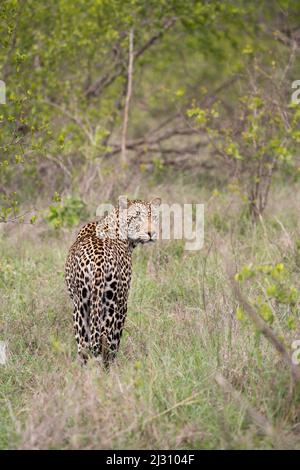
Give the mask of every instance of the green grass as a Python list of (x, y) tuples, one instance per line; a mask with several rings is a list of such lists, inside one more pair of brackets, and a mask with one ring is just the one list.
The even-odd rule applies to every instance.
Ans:
[[(181, 241), (160, 242), (154, 246), (137, 248), (134, 255), (133, 276), (126, 327), (117, 361), (108, 375), (93, 359), (85, 370), (78, 365), (72, 326), (72, 309), (64, 283), (64, 262), (71, 239), (71, 234), (63, 234), (57, 238), (41, 237), (31, 228), (10, 229), (1, 239), (0, 283), (1, 295), (0, 340), (8, 341), (9, 359), (5, 366), (0, 366), (0, 448), (148, 448), (203, 449), (226, 448), (299, 448), (299, 390), (291, 385), (290, 373), (270, 343), (255, 331), (249, 320), (242, 322), (237, 320), (235, 313), (237, 305), (231, 290), (226, 269), (227, 258), (235, 260), (237, 270), (248, 263), (285, 263), (291, 284), (299, 288), (299, 226), (296, 215), (296, 207), (286, 208), (282, 194), (276, 210), (272, 208), (256, 229), (241, 217), (238, 208), (231, 210), (228, 217), (224, 216), (230, 196), (216, 198), (210, 205), (206, 217), (205, 247), (199, 252), (185, 252)], [(299, 317), (293, 330), (286, 328), (285, 318), (287, 307), (278, 307), (278, 314), (273, 327), (279, 336), (284, 335), (286, 347), (295, 339), (300, 339)], [(251, 298), (261, 290), (260, 279), (253, 279), (242, 291)], [(250, 406), (263, 416), (273, 428), (272, 432), (257, 422), (249, 410)], [(233, 387), (229, 392), (214, 380), (218, 371)], [(282, 226), (274, 219), (275, 214)]]

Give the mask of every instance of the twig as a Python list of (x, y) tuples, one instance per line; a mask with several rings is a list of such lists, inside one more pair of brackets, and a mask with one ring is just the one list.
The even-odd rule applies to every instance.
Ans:
[(275, 348), (278, 351), (287, 367), (290, 369), (293, 378), (296, 382), (300, 382), (300, 369), (297, 365), (292, 363), (291, 358), (284, 345), (278, 338), (274, 332), (256, 311), (248, 302), (243, 296), (240, 289), (238, 283), (233, 280), (231, 276), (230, 277), (232, 288), (236, 298), (240, 304), (243, 308), (245, 312), (251, 319), (258, 329), (265, 337)]
[[(98, 79), (86, 90), (85, 94), (86, 98), (96, 97), (100, 95), (104, 89), (111, 85), (120, 75), (123, 75), (125, 67), (122, 59), (114, 65), (113, 70), (109, 71), (103, 76)], [(152, 45), (156, 43), (158, 39), (162, 37), (166, 31), (172, 27), (176, 23), (176, 18), (171, 18), (166, 21), (163, 26), (163, 29), (156, 33), (143, 45), (134, 53), (134, 59), (138, 58), (148, 50)]]
[(143, 423), (143, 427), (150, 422), (167, 414), (181, 406), (186, 405), (190, 405), (195, 403), (198, 401), (196, 397), (200, 394), (200, 392), (196, 392), (189, 396), (165, 410), (164, 411), (152, 416), (148, 417)]
[[(0, 219), (0, 223), (13, 223), (20, 219), (24, 218), (26, 215), (31, 213), (35, 211), (36, 211), (36, 209), (32, 209), (27, 211), (19, 215), (15, 216), (14, 217), (9, 219), (5, 219), (5, 218), (1, 216)], [(27, 222), (22, 222), (25, 223)]]
[(83, 123), (81, 119), (74, 113), (73, 113), (62, 106), (48, 99), (44, 99), (43, 102), (48, 105), (53, 107), (59, 110), (66, 116), (71, 120), (75, 122), (83, 133), (88, 139), (93, 146), (94, 143), (94, 139), (91, 131), (87, 129), (87, 128)]
[(293, 243), (291, 238), (289, 234), (281, 221), (275, 216), (274, 217), (275, 221), (277, 222), (283, 231), (287, 238), (290, 246), (291, 248), (293, 245)]
[[(153, 152), (170, 153), (177, 154), (181, 155), (185, 153), (196, 153), (196, 150), (201, 146), (203, 147), (208, 145), (209, 141), (208, 140), (199, 142), (194, 145), (196, 146), (189, 146), (184, 149), (176, 148), (163, 149), (158, 147), (159, 144), (174, 137), (178, 135), (183, 136), (195, 135), (198, 133), (194, 130), (185, 128), (179, 129), (169, 129), (163, 134), (159, 136), (150, 138), (139, 139), (127, 141), (126, 148), (132, 150), (139, 149), (139, 147), (146, 148), (147, 152)], [(117, 154), (121, 152), (121, 145), (112, 143), (109, 145), (114, 149), (107, 153), (109, 156)]]
[(207, 309), (206, 308), (206, 303), (205, 284), (206, 271), (207, 265), (207, 261), (212, 248), (214, 243), (214, 239), (213, 238), (208, 248), (206, 255), (204, 256), (204, 260), (202, 274), (202, 293), (203, 309), (206, 314)]
[(61, 168), (61, 169), (64, 173), (70, 180), (72, 177), (72, 175), (68, 168), (64, 165), (64, 163), (57, 158), (54, 157), (48, 154), (47, 154), (43, 156), (48, 160), (54, 163)]
[(241, 393), (234, 389), (230, 383), (221, 373), (217, 372), (215, 375), (215, 380), (220, 387), (227, 393), (233, 396), (234, 400), (244, 407), (244, 408), (252, 420), (263, 430), (266, 435), (273, 437), (276, 435), (274, 428), (270, 422), (268, 421), (266, 417), (253, 407)]
[(163, 28), (163, 29), (153, 35), (140, 49), (136, 51), (135, 56), (135, 58), (137, 58), (143, 54), (146, 50), (154, 44), (157, 40), (163, 36), (164, 32), (171, 28), (175, 23), (177, 19), (178, 18), (174, 17), (169, 19), (164, 23)]
[(126, 101), (125, 99), (124, 117), (121, 147), (121, 161), (124, 165), (126, 162), (126, 142), (128, 126), (128, 122), (129, 108), (132, 91), (132, 84), (133, 64), (134, 52), (133, 48), (134, 32), (132, 27), (129, 34), (129, 56), (128, 69), (127, 88)]
[(16, 15), (16, 19), (15, 26), (13, 31), (11, 43), (9, 47), (6, 60), (3, 67), (2, 76), (4, 81), (6, 81), (9, 75), (10, 71), (11, 64), (11, 60), (15, 46), (16, 46), (17, 38), (17, 32), (19, 27), (21, 15), (23, 10), (26, 3), (26, 0), (20, 0), (18, 3), (18, 10)]

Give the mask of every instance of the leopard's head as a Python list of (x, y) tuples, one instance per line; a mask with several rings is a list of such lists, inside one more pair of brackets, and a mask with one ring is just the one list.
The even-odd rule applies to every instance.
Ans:
[(135, 245), (139, 243), (143, 244), (156, 241), (158, 237), (159, 211), (159, 207), (161, 203), (161, 198), (155, 198), (148, 202), (141, 200), (130, 200), (126, 198), (120, 198), (119, 203), (119, 210), (120, 220), (123, 221), (123, 225), (126, 230), (128, 240)]

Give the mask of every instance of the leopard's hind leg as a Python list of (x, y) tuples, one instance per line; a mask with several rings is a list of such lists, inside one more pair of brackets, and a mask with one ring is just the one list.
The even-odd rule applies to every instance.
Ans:
[[(75, 337), (76, 339), (79, 362), (84, 365), (87, 361), (89, 356), (88, 354), (90, 346), (90, 300), (87, 295), (85, 296), (81, 295), (85, 292), (81, 292), (80, 295), (76, 295), (73, 300), (74, 306), (73, 317)], [(87, 290), (85, 287), (83, 289)]]

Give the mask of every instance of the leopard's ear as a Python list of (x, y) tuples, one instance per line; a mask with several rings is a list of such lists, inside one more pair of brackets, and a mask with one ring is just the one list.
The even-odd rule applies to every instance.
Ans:
[(120, 196), (119, 195), (118, 202), (119, 209), (123, 210), (127, 209), (128, 205), (128, 200), (127, 196), (122, 196), (124, 195)]
[(155, 207), (156, 207), (160, 206), (161, 202), (161, 198), (157, 197), (155, 197), (155, 198), (151, 200), (150, 204)]

